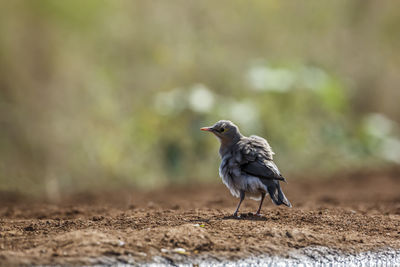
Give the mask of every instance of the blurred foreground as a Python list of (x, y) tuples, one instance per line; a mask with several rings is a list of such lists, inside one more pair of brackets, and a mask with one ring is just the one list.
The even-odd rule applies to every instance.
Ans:
[(25, 194), (44, 194), (55, 201), (65, 193), (106, 188), (155, 188), (167, 185), (216, 180), (218, 164), (217, 141), (199, 131), (200, 126), (209, 125), (220, 119), (229, 119), (238, 124), (246, 135), (257, 134), (268, 138), (277, 155), (277, 163), (285, 177), (327, 176), (347, 170), (371, 168), (378, 169), (400, 163), (400, 89), (400, 57), (399, 48), (400, 2), (348, 1), (311, 1), (305, 3), (272, 1), (158, 1), (47, 1), (0, 1), (0, 191), (16, 191)]

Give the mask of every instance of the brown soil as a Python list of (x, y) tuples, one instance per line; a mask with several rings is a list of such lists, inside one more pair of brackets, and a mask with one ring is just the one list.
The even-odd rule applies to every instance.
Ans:
[(125, 263), (133, 262), (152, 261), (156, 255), (171, 262), (191, 257), (230, 259), (261, 254), (287, 255), (288, 251), (309, 246), (325, 246), (349, 252), (363, 251), (386, 247), (400, 249), (400, 171), (392, 171), (385, 174), (376, 173), (352, 175), (346, 178), (319, 181), (309, 180), (292, 181), (283, 185), (285, 193), (293, 204), (294, 208), (276, 207), (269, 201), (265, 201), (263, 209), (264, 217), (256, 217), (249, 214), (257, 209), (257, 202), (250, 200), (245, 201), (241, 209), (242, 218), (238, 220), (230, 216), (235, 208), (237, 201), (222, 184), (174, 188), (144, 193), (130, 192), (83, 194), (64, 199), (57, 204), (51, 204), (44, 201), (28, 201), (13, 195), (0, 194), (0, 264), (81, 264), (104, 263), (106, 258)]

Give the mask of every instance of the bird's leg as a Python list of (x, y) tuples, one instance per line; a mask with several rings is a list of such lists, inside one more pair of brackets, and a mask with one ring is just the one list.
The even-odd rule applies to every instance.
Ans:
[(262, 192), (261, 195), (261, 199), (259, 207), (255, 215), (260, 216), (260, 213), (262, 206), (266, 193), (264, 192)]
[(240, 193), (240, 200), (238, 204), (237, 208), (233, 215), (235, 217), (239, 217), (238, 214), (239, 209), (241, 204), (245, 197), (245, 191), (241, 190)]

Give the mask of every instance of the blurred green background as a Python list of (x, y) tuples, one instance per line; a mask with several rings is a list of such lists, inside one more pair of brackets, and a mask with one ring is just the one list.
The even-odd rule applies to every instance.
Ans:
[(220, 182), (218, 176), (218, 140), (198, 129), (221, 119), (230, 119), (240, 126), (244, 135), (258, 134), (267, 138), (275, 151), (277, 164), (288, 179), (326, 176), (366, 168), (378, 169), (400, 163), (400, 89), (400, 2), (394, 1), (251, 1), (130, 1), (126, 0), (42, 1), (0, 0), (0, 190), (52, 197), (81, 190), (130, 187), (147, 189), (165, 185), (205, 181)]

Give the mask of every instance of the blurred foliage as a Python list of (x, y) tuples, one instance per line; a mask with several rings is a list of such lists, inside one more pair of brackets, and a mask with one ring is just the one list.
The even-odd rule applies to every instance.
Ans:
[(343, 171), (350, 168), (380, 167), (400, 163), (399, 121), (400, 37), (398, 30), (400, 23), (400, 2), (355, 0), (294, 2), (270, 1), (146, 1), (55, 0), (14, 1), (0, 0), (0, 190), (12, 190), (36, 194), (45, 193), (50, 197), (77, 190), (124, 186), (149, 187), (217, 179), (218, 157), (218, 143), (214, 138), (199, 131), (200, 127), (212, 124), (219, 119), (229, 119), (237, 123), (245, 135), (257, 134), (268, 138), (277, 154), (277, 163), (286, 177), (303, 177)]

